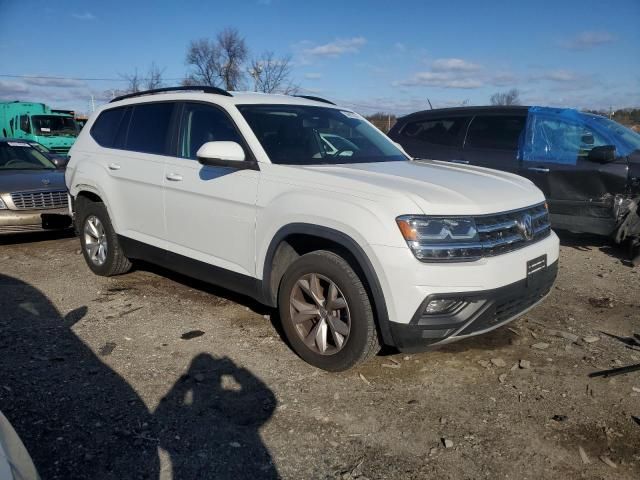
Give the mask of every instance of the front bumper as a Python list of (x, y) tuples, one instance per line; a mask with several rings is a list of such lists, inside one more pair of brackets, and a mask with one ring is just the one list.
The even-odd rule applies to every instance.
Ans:
[[(448, 343), (488, 332), (514, 320), (539, 303), (550, 291), (557, 276), (558, 266), (557, 261), (529, 277), (502, 287), (482, 291), (440, 294), (427, 297), (420, 306), (409, 324), (389, 322), (394, 343), (399, 350), (409, 352), (420, 351), (432, 346)], [(443, 315), (423, 315), (424, 309), (431, 299), (436, 298), (459, 298), (463, 303), (461, 307)]]
[(68, 207), (62, 207), (64, 208), (33, 210), (0, 210), (0, 234), (17, 233), (68, 228), (72, 225)]

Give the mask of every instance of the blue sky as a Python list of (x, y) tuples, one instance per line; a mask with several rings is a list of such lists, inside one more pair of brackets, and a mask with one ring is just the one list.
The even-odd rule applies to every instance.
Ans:
[[(0, 0), (0, 98), (44, 101), (54, 106), (87, 111), (92, 93), (98, 103), (105, 101), (105, 91), (124, 87), (119, 75), (137, 71), (145, 73), (152, 61), (162, 68), (168, 84), (177, 84), (187, 71), (184, 61), (187, 46), (192, 39), (211, 37), (226, 27), (237, 27), (255, 56), (265, 50), (292, 56), (294, 81), (307, 93), (324, 96), (366, 113), (385, 111), (402, 114), (428, 107), (427, 98), (436, 107), (487, 103), (492, 93), (518, 88), (525, 103), (589, 108), (640, 106), (640, 0), (470, 1), (461, 0), (454, 2), (353, 0), (310, 2), (290, 0), (182, 1), (75, 1)], [(61, 78), (49, 81), (33, 76), (53, 76)], [(32, 76), (32, 78), (16, 78), (8, 75)]]

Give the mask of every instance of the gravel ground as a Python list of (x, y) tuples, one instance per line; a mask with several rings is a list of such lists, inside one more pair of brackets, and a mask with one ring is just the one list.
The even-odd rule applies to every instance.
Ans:
[(606, 478), (635, 479), (640, 478), (640, 419), (640, 372), (608, 378), (588, 378), (590, 372), (640, 362), (640, 352), (601, 332), (627, 337), (640, 332), (640, 268), (628, 268), (609, 247), (594, 240), (564, 239), (558, 281), (548, 300), (508, 327), (431, 352), (410, 355), (386, 353), (353, 370), (335, 375), (314, 369), (296, 357), (282, 341), (273, 312), (245, 298), (154, 267), (142, 266), (132, 273), (114, 278), (94, 277), (85, 264), (76, 238), (50, 234), (0, 239), (0, 408), (14, 425), (32, 455), (43, 479), (165, 479), (252, 478), (329, 479)]

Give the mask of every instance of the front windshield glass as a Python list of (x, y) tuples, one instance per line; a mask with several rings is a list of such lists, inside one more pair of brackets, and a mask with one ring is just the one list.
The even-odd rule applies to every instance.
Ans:
[(48, 136), (59, 135), (77, 136), (78, 132), (77, 126), (73, 118), (69, 117), (52, 115), (37, 115), (32, 117), (32, 124), (36, 135)]
[(594, 115), (589, 118), (603, 128), (614, 137), (619, 139), (633, 149), (631, 150), (640, 150), (640, 135), (632, 130), (612, 120), (599, 116)]
[(396, 161), (408, 160), (406, 156), (377, 129), (352, 112), (322, 107), (290, 105), (240, 105), (238, 108), (252, 129), (272, 162), (278, 164), (303, 165), (360, 163)]
[(56, 169), (55, 165), (44, 155), (32, 147), (28, 143), (18, 142), (4, 142), (0, 144), (0, 171), (7, 170), (31, 170)]

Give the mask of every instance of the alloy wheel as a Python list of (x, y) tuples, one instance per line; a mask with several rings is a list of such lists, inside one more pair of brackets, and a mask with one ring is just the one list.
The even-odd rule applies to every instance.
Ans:
[(95, 265), (100, 266), (106, 262), (108, 245), (106, 232), (102, 223), (99, 218), (93, 215), (91, 215), (86, 218), (84, 226), (84, 237), (85, 249), (87, 256)]
[(325, 276), (315, 273), (310, 273), (304, 275), (297, 280), (290, 294), (290, 312), (293, 325), (298, 335), (307, 347), (314, 352), (323, 355), (332, 355), (342, 350), (348, 339), (351, 329), (351, 319), (348, 304), (342, 292), (334, 282)]

